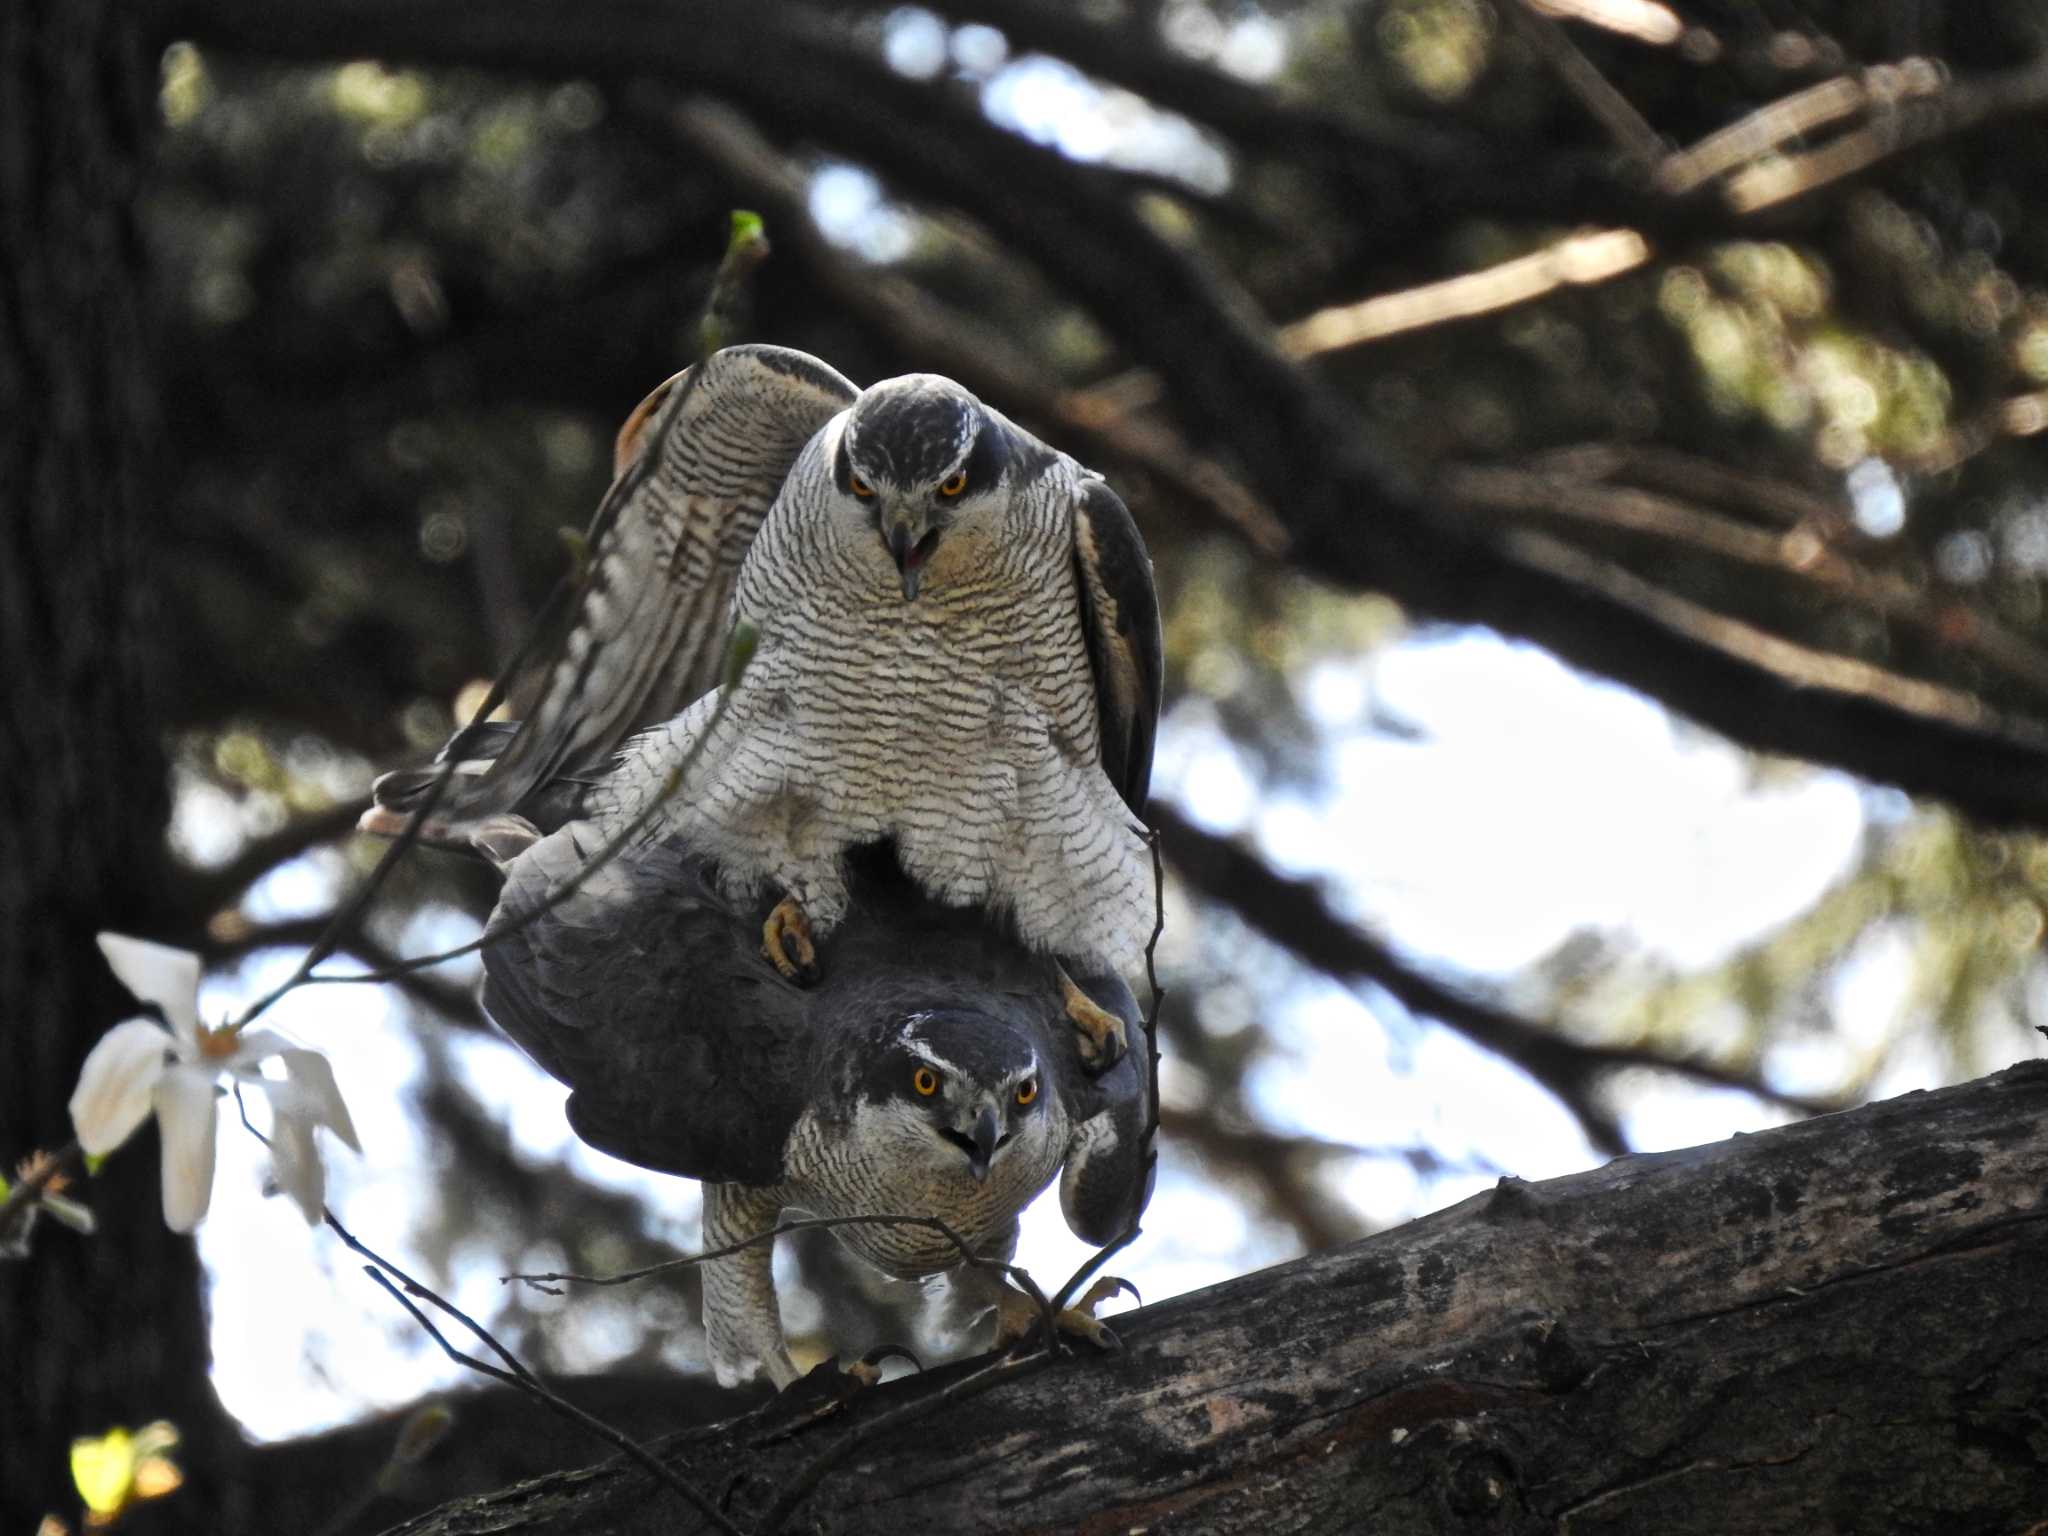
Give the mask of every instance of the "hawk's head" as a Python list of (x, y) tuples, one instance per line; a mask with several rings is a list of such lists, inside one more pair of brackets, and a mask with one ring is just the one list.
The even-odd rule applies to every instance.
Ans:
[(1030, 1152), (1033, 1162), (1042, 1141), (1054, 1132), (1046, 1105), (1051, 1089), (1032, 1043), (1011, 1024), (971, 1010), (938, 1010), (909, 1014), (889, 1045), (868, 1061), (861, 1093), (930, 1155), (926, 1160), (942, 1173), (961, 1172), (986, 1182), (992, 1165)]
[(952, 380), (920, 373), (881, 382), (866, 390), (850, 411), (840, 437), (832, 472), (838, 490), (871, 517), (885, 552), (895, 565), (906, 601), (916, 598), (925, 570), (944, 535), (994, 504), (1008, 459), (1008, 436), (974, 396)]

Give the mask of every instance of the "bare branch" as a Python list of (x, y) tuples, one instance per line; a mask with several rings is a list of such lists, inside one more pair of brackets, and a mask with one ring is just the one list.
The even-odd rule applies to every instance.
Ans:
[(1519, 34), (1531, 44), (1561, 82), (1601, 127), (1638, 172), (1653, 173), (1665, 154), (1665, 141), (1617, 88), (1607, 79), (1553, 18), (1543, 0), (1508, 0), (1499, 8)]
[(1621, 1068), (1654, 1068), (1715, 1086), (1738, 1088), (1769, 1102), (1810, 1114), (1840, 1109), (1841, 1102), (1781, 1093), (1753, 1073), (1701, 1059), (1671, 1057), (1645, 1048), (1576, 1042), (1555, 1030), (1474, 998), (1420, 972), (1381, 943), (1336, 917), (1315, 885), (1277, 875), (1251, 852), (1193, 826), (1170, 807), (1155, 801), (1151, 811), (1176, 870), (1201, 894), (1228, 907), (1253, 929), (1317, 969), (1342, 980), (1373, 982), (1413, 1012), (1438, 1020), (1522, 1068), (1575, 1112), (1595, 1144), (1612, 1153), (1628, 1150), (1618, 1123), (1593, 1091), (1600, 1076)]
[[(451, 1360), (491, 1379), (525, 1392), (563, 1417), (617, 1448), (659, 1481), (683, 1497), (709, 1524), (730, 1536), (748, 1536), (720, 1512), (707, 1497), (631, 1437), (564, 1399), (543, 1384), (480, 1323), (359, 1241), (331, 1212), (323, 1207), (324, 1220), (349, 1248), (367, 1260), (364, 1272), (400, 1304)], [(412, 1299), (422, 1298), (461, 1324), (505, 1363), (500, 1368), (456, 1348)]]
[(319, 846), (349, 835), (369, 801), (364, 797), (338, 803), (326, 809), (293, 820), (272, 833), (250, 840), (226, 864), (214, 869), (194, 870), (186, 877), (181, 894), (185, 895), (195, 922), (200, 922), (230, 903), (270, 871)]

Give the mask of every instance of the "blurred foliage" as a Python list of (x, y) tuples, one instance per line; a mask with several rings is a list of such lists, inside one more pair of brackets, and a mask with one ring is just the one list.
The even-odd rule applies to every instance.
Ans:
[[(568, 563), (558, 529), (583, 525), (608, 479), (611, 431), (682, 360), (733, 209), (758, 192), (678, 140), (662, 94), (353, 62), (285, 69), (176, 44), (162, 58), (160, 139), (145, 210), (179, 472), (164, 509), (181, 853), (200, 866), (361, 792), (370, 767), (425, 754), (450, 727), (457, 693), (494, 672)], [(1581, 523), (1574, 539), (1720, 612), (2048, 720), (2048, 678), (1974, 642), (2000, 625), (2028, 657), (2048, 646), (2048, 461), (2026, 435), (2048, 382), (2048, 149), (2036, 118), (1912, 154), (1825, 207), (1734, 231), (1679, 223), (1637, 272), (1322, 357), (1369, 432), (1419, 467), (1520, 461), (1589, 444), (1687, 456), (1783, 481), (1793, 501), (1725, 508), (1729, 521), (1779, 541), (1765, 566), (1655, 530)], [(1032, 69), (1058, 109), (1015, 126), (1084, 162), (1124, 165), (1167, 226), (1283, 320), (1527, 256), (1580, 224), (1529, 171), (1534, 150), (1561, 164), (1607, 164), (1616, 153), (1522, 29), (1486, 0), (1273, 5), (1131, 2), (1090, 8), (1178, 62), (1201, 62), (1372, 131), (1476, 130), (1500, 153), (1470, 170), (1469, 212), (1392, 240), (1416, 220), (1371, 173), (1319, 175), (1289, 142), (1233, 143), (1093, 76), (914, 6), (840, 16), (886, 68), (998, 109)], [(1807, 914), (1705, 972), (1686, 975), (1600, 931), (1580, 934), (1506, 994), (1575, 1037), (1706, 1053), (1820, 1092), (1868, 1089), (1904, 1041), (1924, 1036), (1958, 1076), (2003, 1061), (2038, 1015), (2048, 848), (1874, 793), (1861, 865)], [(1391, 601), (1327, 589), (1221, 536), (1147, 464), (1090, 458), (1127, 490), (1158, 561), (1175, 727), (1223, 733), (1264, 791), (1317, 785), (1334, 731), (1381, 727), (1370, 657), (1408, 630)], [(2048, 43), (2035, 0), (1903, 5), (1698, 0), (1669, 47), (1573, 25), (1568, 36), (1666, 140), (1682, 145), (1841, 69), (1930, 51), (1959, 74), (2004, 67)], [(1276, 1243), (1334, 1241), (1363, 1223), (1326, 1188), (1339, 1149), (1262, 1132), (1247, 1081), (1288, 1049), (1272, 1026), (1304, 973), (1220, 913), (1169, 939), (1177, 1148), (1258, 1203)], [(1126, 361), (1030, 260), (954, 214), (768, 122), (840, 264), (912, 282), (926, 304), (971, 316), (1070, 389), (1115, 382)], [(425, 1218), (443, 1272), (483, 1234), (548, 1234), (522, 1264), (603, 1270), (657, 1256), (636, 1203), (522, 1162), (444, 1052), (431, 1052), (422, 1099), (463, 1190)], [(955, 366), (837, 303), (812, 258), (772, 220), (754, 311), (759, 336), (817, 352), (857, 379)], [(448, 860), (411, 860), (369, 937), (396, 950), (414, 912), (483, 911), (490, 882)], [(604, 1358), (668, 1358), (695, 1281), (616, 1304)], [(864, 1340), (903, 1326), (907, 1301), (813, 1243), (802, 1267), (863, 1309), (831, 1329)], [(545, 1302), (508, 1293), (495, 1323), (547, 1365), (589, 1364), (538, 1324)], [(1364, 677), (1358, 721), (1320, 723), (1303, 702), (1309, 673), (1334, 664)], [(1926, 623), (1806, 576), (1835, 554), (1908, 594)], [(199, 913), (225, 956), (251, 948), (275, 913)], [(1887, 1018), (1841, 1016), (1858, 973), (1896, 978)], [(1041, 401), (995, 401), (1053, 438)], [(351, 843), (331, 874), (359, 873), (376, 851)], [(1343, 907), (1345, 850), (1331, 849), (1331, 879)]]

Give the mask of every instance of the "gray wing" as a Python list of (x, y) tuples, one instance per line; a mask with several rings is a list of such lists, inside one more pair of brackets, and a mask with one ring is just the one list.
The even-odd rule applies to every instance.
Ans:
[(508, 810), (549, 781), (603, 772), (630, 734), (673, 717), (718, 681), (725, 655), (732, 590), (747, 549), (799, 452), (825, 423), (856, 400), (858, 388), (829, 366), (802, 352), (770, 346), (729, 347), (667, 381), (638, 407), (618, 434), (615, 477), (588, 532), (588, 578), (562, 654), (529, 717), (486, 775), (460, 797), (466, 806)]
[[(670, 841), (640, 845), (609, 860), (565, 901), (483, 949), (485, 1015), (552, 1075), (573, 1088), (567, 1114), (578, 1135), (596, 1148), (642, 1166), (710, 1181), (770, 1184), (781, 1179), (783, 1147), (811, 1085), (808, 998), (759, 958), (759, 914), (738, 911), (721, 897), (705, 866)], [(511, 863), (492, 924), (532, 913), (603, 844), (591, 826), (579, 821), (543, 839)]]
[(1071, 1051), (1061, 1053), (1061, 1089), (1072, 1126), (1061, 1177), (1060, 1202), (1067, 1225), (1082, 1240), (1099, 1246), (1117, 1237), (1150, 1201), (1155, 1170), (1148, 1165), (1150, 1148), (1144, 1134), (1148, 1113), (1149, 1040), (1142, 1017), (1128, 988), (1115, 976), (1077, 978), (1094, 1000), (1125, 1019), (1130, 1050), (1107, 1072), (1092, 1080), (1080, 1071)]
[(1075, 511), (1073, 549), (1083, 626), (1096, 687), (1103, 767), (1131, 811), (1142, 818), (1147, 798), (1163, 682), (1163, 653), (1159, 608), (1150, 559), (1129, 511), (1105, 481), (1091, 476), (1080, 483)]

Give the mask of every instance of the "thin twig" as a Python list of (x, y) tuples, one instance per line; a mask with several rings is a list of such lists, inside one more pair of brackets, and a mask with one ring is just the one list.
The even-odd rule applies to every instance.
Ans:
[[(368, 879), (339, 911), (326, 933), (307, 952), (290, 977), (246, 1010), (233, 1027), (240, 1029), (298, 986), (315, 983), (384, 981), (471, 953), (558, 905), (624, 846), (673, 790), (725, 708), (725, 699), (667, 785), (641, 813), (567, 884), (520, 920), (446, 953), (349, 978), (315, 977), (312, 973), (360, 923), (363, 913), (405, 853), (414, 845), (447, 791), (459, 761), (451, 754), (429, 784), (426, 794)], [(719, 320), (738, 306), (737, 292), (765, 254), (766, 244), (758, 217), (734, 215), (732, 237), (707, 300), (700, 332), (706, 348), (721, 340)], [(557, 582), (537, 617), (467, 724), (472, 726), (491, 717), (553, 626), (557, 609), (572, 595), (580, 595), (589, 582), (592, 566), (581, 561)], [(592, 547), (617, 515), (621, 498), (607, 494), (586, 537)], [(742, 652), (742, 636), (736, 629), (728, 655), (728, 685), (735, 679), (733, 658)], [(692, 369), (684, 387), (685, 398), (703, 376), (701, 366)]]
[(911, 1227), (936, 1232), (954, 1246), (968, 1266), (998, 1271), (1013, 1280), (1032, 1298), (1042, 1313), (1049, 1313), (1047, 1300), (1028, 1272), (1021, 1267), (978, 1254), (950, 1224), (937, 1217), (885, 1213), (797, 1219), (782, 1222), (723, 1247), (607, 1276), (556, 1272), (501, 1275), (501, 1284), (519, 1282), (554, 1295), (549, 1283), (564, 1283), (594, 1286), (615, 1286), (697, 1266), (730, 1256), (786, 1234), (855, 1226), (884, 1226)]
[[(726, 673), (718, 701), (682, 759), (638, 812), (560, 885), (550, 890), (541, 902), (498, 925), (488, 926), (472, 941), (441, 952), (403, 960), (380, 969), (348, 975), (298, 975), (294, 985), (340, 985), (374, 983), (395, 980), (478, 951), (526, 927), (562, 904), (644, 830), (657, 813), (676, 795), (723, 720), (753, 650), (754, 630), (744, 623), (734, 627)], [(417, 821), (405, 829), (411, 834)]]
[[(311, 971), (337, 949), (347, 935), (359, 926), (368, 907), (399, 862), (415, 843), (446, 792), (459, 761), (450, 755), (430, 783), (424, 799), (363, 884), (338, 910), (322, 936), (309, 948), (291, 975), (245, 1010), (232, 1026), (238, 1030), (252, 1022), (288, 993), (312, 979)], [(468, 726), (488, 719), (509, 692), (511, 679), (520, 672), (552, 622), (554, 612), (569, 592), (581, 586), (581, 572), (559, 580), (515, 655), (472, 714)]]
[(1655, 172), (1667, 153), (1664, 140), (1619, 89), (1608, 80), (1551, 15), (1544, 14), (1528, 0), (1511, 0), (1499, 8), (1567, 89), (1637, 169), (1646, 176)]
[(0, 1200), (0, 1251), (4, 1251), (15, 1235), (17, 1225), (30, 1221), (50, 1183), (69, 1176), (72, 1165), (82, 1160), (83, 1152), (80, 1144), (75, 1138), (53, 1152), (36, 1159), (33, 1165), (12, 1184), (4, 1200)]
[[(368, 1260), (364, 1271), (402, 1306), (453, 1362), (526, 1393), (572, 1422), (615, 1447), (687, 1501), (711, 1525), (730, 1536), (747, 1536), (702, 1493), (630, 1436), (565, 1399), (541, 1382), (481, 1324), (356, 1239), (328, 1209), (322, 1208), (325, 1221), (351, 1250)], [(411, 1297), (424, 1299), (458, 1322), (504, 1362), (502, 1368), (457, 1349)]]

